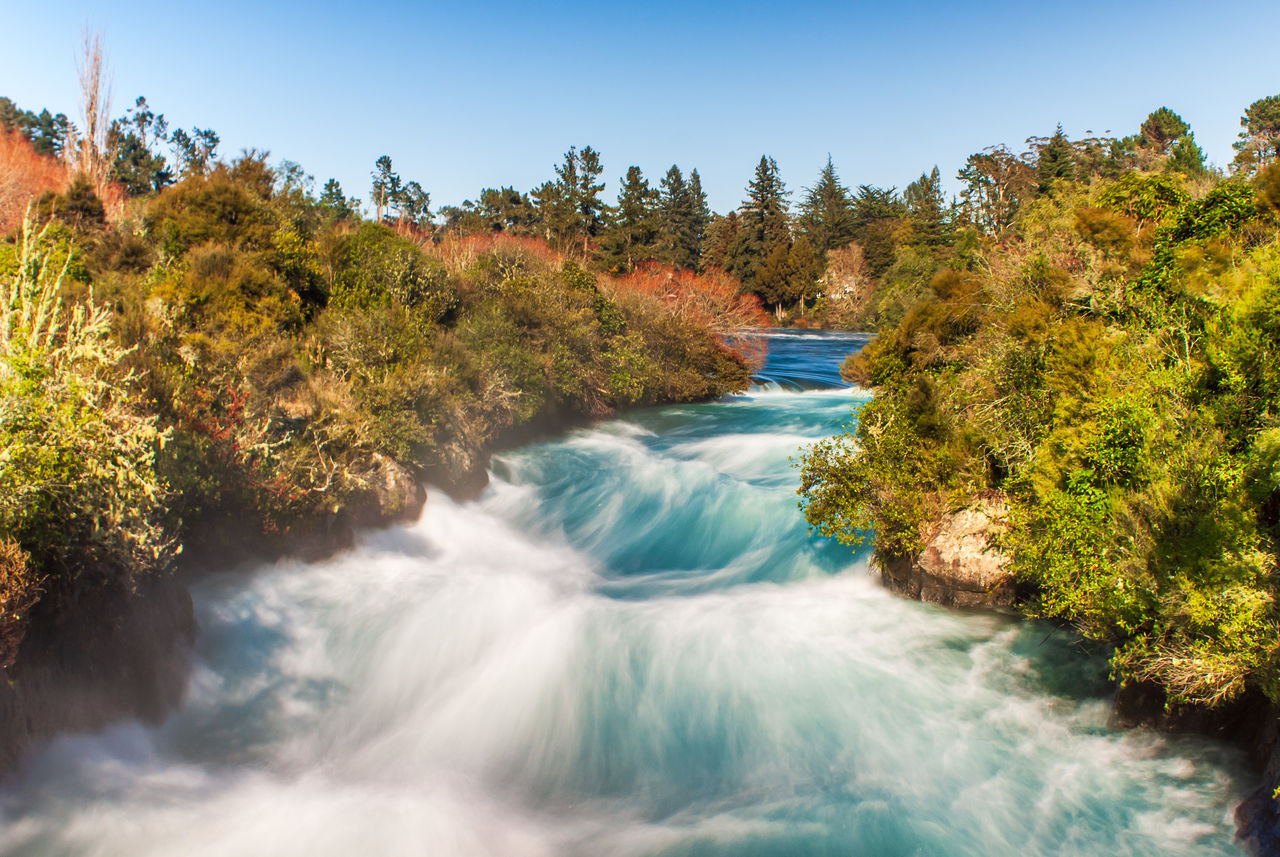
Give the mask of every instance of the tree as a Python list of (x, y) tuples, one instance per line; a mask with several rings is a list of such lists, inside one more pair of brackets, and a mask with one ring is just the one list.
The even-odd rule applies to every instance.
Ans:
[(382, 155), (375, 162), (375, 169), (371, 174), (371, 200), (375, 207), (375, 219), (378, 223), (383, 221), (385, 212), (392, 206), (402, 191), (402, 185), (400, 176), (394, 172), (391, 158), (387, 155)]
[(216, 151), (220, 141), (219, 135), (211, 129), (193, 128), (192, 137), (195, 155), (193, 167), (196, 173), (201, 174), (206, 173), (216, 160)]
[(72, 169), (88, 177), (99, 197), (104, 197), (113, 159), (108, 135), (110, 124), (108, 120), (111, 104), (111, 87), (107, 72), (105, 55), (99, 34), (91, 36), (85, 32), (77, 68), (81, 90), (81, 115), (82, 127), (79, 132), (71, 131), (72, 143), (69, 147)]
[[(566, 186), (558, 181), (547, 181), (530, 192), (537, 216), (537, 223), (541, 226), (544, 237), (548, 242), (562, 243), (571, 235), (576, 221), (575, 210), (572, 197), (568, 195)], [(576, 186), (576, 175), (573, 184)]]
[(799, 233), (806, 236), (817, 251), (824, 254), (829, 250), (846, 244), (854, 238), (855, 222), (852, 194), (839, 180), (830, 155), (814, 186), (806, 191), (805, 199), (800, 203), (800, 216), (797, 224)]
[(565, 153), (564, 163), (555, 167), (556, 180), (545, 183), (532, 192), (547, 239), (568, 246), (581, 239), (584, 255), (592, 238), (602, 233), (606, 207), (601, 199), (604, 183), (598, 180), (603, 171), (598, 153), (588, 145), (580, 153), (575, 146)]
[(327, 210), (335, 220), (348, 220), (354, 217), (358, 209), (358, 200), (347, 198), (340, 184), (336, 178), (330, 178), (325, 184), (317, 204)]
[(881, 276), (893, 263), (906, 221), (907, 209), (893, 186), (887, 189), (866, 185), (860, 185), (854, 198), (854, 238), (862, 246), (865, 256), (874, 276)]
[(163, 114), (155, 114), (143, 96), (139, 96), (123, 117), (114, 120), (108, 133), (109, 147), (114, 153), (111, 175), (113, 180), (120, 182), (131, 195), (141, 195), (161, 190), (173, 182), (173, 176), (162, 154), (156, 150), (160, 144), (168, 140), (168, 125)]
[(1025, 156), (1014, 155), (1005, 145), (985, 148), (981, 153), (970, 155), (957, 177), (965, 186), (960, 195), (962, 216), (980, 232), (992, 234), (1010, 226), (1016, 213), (1035, 187), (1036, 174)]
[(1076, 164), (1074, 151), (1060, 124), (1039, 153), (1036, 166), (1037, 190), (1039, 194), (1046, 194), (1051, 190), (1054, 182), (1061, 179), (1074, 180), (1076, 173)]
[(64, 114), (51, 115), (47, 109), (42, 110), (38, 115), (33, 112), (20, 109), (8, 97), (0, 97), (0, 128), (14, 130), (23, 136), (38, 154), (62, 157), (71, 129), (70, 122)]
[(802, 313), (807, 299), (816, 295), (818, 280), (822, 273), (825, 260), (825, 254), (820, 255), (817, 249), (806, 236), (801, 235), (792, 245), (788, 254), (788, 265), (790, 269), (789, 291), (793, 301), (798, 302)]
[(733, 251), (737, 245), (741, 222), (738, 212), (732, 211), (727, 215), (713, 217), (707, 228), (702, 248), (702, 267), (714, 266), (729, 272), (733, 267)]
[(787, 192), (779, 174), (776, 160), (763, 154), (747, 189), (748, 197), (740, 206), (740, 223), (735, 244), (730, 254), (728, 270), (737, 275), (747, 289), (754, 290), (757, 271), (768, 257), (781, 245), (789, 248), (791, 236), (788, 215)]
[(688, 191), (693, 205), (693, 217), (690, 225), (692, 232), (691, 237), (696, 237), (698, 245), (697, 263), (700, 267), (701, 257), (701, 248), (713, 216), (708, 204), (707, 196), (703, 188), (698, 171), (695, 167), (690, 173), (688, 181)]
[(1239, 133), (1239, 140), (1234, 144), (1237, 154), (1233, 162), (1233, 171), (1248, 174), (1262, 169), (1280, 156), (1280, 94), (1260, 99), (1252, 103), (1246, 110), (1240, 121), (1243, 130)]
[(1205, 175), (1208, 171), (1205, 154), (1202, 148), (1197, 145), (1194, 138), (1194, 134), (1189, 131), (1174, 145), (1168, 164), (1169, 169), (1193, 177)]
[(574, 197), (578, 222), (576, 226), (582, 237), (584, 254), (586, 252), (589, 239), (599, 235), (603, 230), (606, 207), (601, 197), (604, 187), (604, 181), (598, 181), (603, 172), (599, 154), (588, 145), (579, 153), (576, 173), (577, 185)]
[(640, 262), (653, 257), (659, 231), (658, 210), (659, 194), (650, 187), (638, 166), (631, 166), (622, 180), (616, 207), (604, 241), (604, 257), (611, 270), (630, 273)]
[[(706, 225), (700, 222), (701, 218), (694, 190), (690, 182), (686, 181), (678, 166), (673, 164), (662, 179), (658, 205), (660, 228), (659, 243), (661, 258), (674, 266), (691, 270), (697, 267), (701, 252), (702, 234)], [(701, 202), (705, 206), (705, 195)]]
[(928, 175), (922, 173), (919, 179), (909, 184), (904, 190), (903, 199), (909, 213), (910, 219), (915, 230), (927, 244), (935, 244), (941, 242), (946, 213), (939, 170), (936, 164)]
[(430, 196), (417, 181), (412, 180), (404, 184), (392, 203), (397, 211), (398, 221), (402, 224), (407, 224), (420, 229), (426, 229), (430, 224)]
[(1140, 127), (1140, 134), (1145, 143), (1163, 154), (1171, 154), (1176, 143), (1190, 132), (1190, 126), (1177, 114), (1168, 108), (1163, 106), (1148, 115)]

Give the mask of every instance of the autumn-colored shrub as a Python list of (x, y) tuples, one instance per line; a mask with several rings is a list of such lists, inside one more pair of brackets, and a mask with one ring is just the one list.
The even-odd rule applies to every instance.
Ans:
[(7, 232), (19, 226), (29, 203), (47, 192), (60, 193), (68, 184), (67, 167), (54, 157), (38, 154), (27, 140), (18, 132), (0, 129), (0, 233)]

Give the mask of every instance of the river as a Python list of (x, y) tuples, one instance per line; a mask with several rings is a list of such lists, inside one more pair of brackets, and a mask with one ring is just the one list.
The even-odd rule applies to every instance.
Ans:
[(1062, 633), (992, 613), (952, 611), (893, 597), (867, 572), (867, 554), (810, 537), (796, 507), (797, 473), (789, 460), (803, 445), (839, 430), (865, 395), (840, 384), (836, 365), (866, 337), (779, 332), (756, 390), (713, 403), (648, 409), (496, 457), (491, 485), (478, 501), (458, 505), (433, 491), (419, 523), (367, 535), (355, 549), (318, 564), (286, 563), (210, 576), (194, 592), (200, 632), (187, 702), (159, 728), (126, 723), (97, 735), (66, 737), (34, 757), (0, 795), (0, 853), (17, 855), (529, 856), (672, 855), (1238, 855), (1231, 813), (1246, 781), (1239, 752), (1207, 740), (1108, 730), (1105, 664)]

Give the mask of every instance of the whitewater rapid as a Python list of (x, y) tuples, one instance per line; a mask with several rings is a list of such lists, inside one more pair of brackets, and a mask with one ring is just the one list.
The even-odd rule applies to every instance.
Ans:
[(862, 339), (780, 335), (758, 390), (717, 403), (650, 409), (498, 457), (486, 495), (464, 505), (431, 491), (422, 520), (369, 535), (355, 549), (322, 563), (287, 562), (212, 576), (194, 592), (200, 633), (188, 700), (162, 727), (124, 724), (99, 735), (65, 737), (34, 758), (0, 795), (0, 853), (27, 855), (512, 855), (1238, 855), (1230, 814), (1244, 783), (1238, 753), (1209, 741), (1108, 730), (1105, 664), (1060, 632), (989, 613), (960, 613), (895, 598), (867, 573), (866, 554), (811, 538), (796, 508), (796, 473), (789, 460), (805, 444), (840, 429), (863, 394), (835, 385), (838, 358)]

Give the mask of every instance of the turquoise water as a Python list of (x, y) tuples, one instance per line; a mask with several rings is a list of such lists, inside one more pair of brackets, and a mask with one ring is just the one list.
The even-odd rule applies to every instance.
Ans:
[(66, 737), (35, 758), (0, 797), (0, 853), (63, 855), (515, 855), (1237, 855), (1230, 813), (1243, 788), (1239, 755), (1213, 742), (1107, 730), (1106, 667), (1063, 634), (989, 613), (961, 613), (897, 599), (867, 573), (866, 554), (811, 538), (796, 509), (796, 473), (789, 460), (804, 444), (838, 430), (864, 395), (839, 385), (836, 364), (863, 338), (775, 333), (758, 389), (720, 402), (647, 410), (496, 458), (491, 487), (477, 503), (455, 504), (434, 491), (418, 524), (369, 535), (356, 550), (317, 564), (284, 563), (207, 580), (195, 594), (201, 632), (189, 700), (161, 728), (124, 724), (101, 735)]

